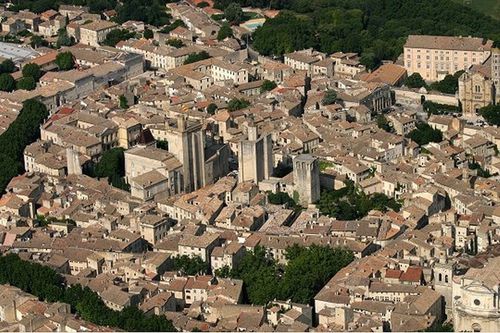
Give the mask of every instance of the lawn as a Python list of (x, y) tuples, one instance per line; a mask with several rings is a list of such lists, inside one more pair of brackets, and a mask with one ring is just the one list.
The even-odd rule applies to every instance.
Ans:
[(457, 3), (464, 5), (484, 14), (488, 15), (500, 20), (500, 0), (451, 0)]

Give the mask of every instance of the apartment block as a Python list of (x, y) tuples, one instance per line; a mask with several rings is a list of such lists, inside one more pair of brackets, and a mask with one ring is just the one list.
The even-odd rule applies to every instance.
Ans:
[(404, 48), (404, 65), (409, 75), (415, 73), (419, 73), (425, 81), (436, 81), (441, 80), (448, 74), (453, 74), (461, 70), (467, 70), (470, 66), (482, 64), (490, 55), (493, 43), (493, 41), (474, 37), (464, 37), (417, 35), (409, 35)]

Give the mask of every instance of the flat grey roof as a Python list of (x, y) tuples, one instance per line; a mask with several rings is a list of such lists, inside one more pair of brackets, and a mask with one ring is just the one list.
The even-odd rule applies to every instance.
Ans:
[(0, 57), (6, 58), (10, 59), (15, 62), (21, 62), (32, 58), (37, 56), (38, 54), (37, 52), (29, 48), (20, 46), (17, 44), (10, 43), (0, 42)]

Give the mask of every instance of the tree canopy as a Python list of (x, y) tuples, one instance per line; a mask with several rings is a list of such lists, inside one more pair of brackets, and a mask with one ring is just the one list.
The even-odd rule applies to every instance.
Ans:
[(175, 327), (165, 316), (147, 315), (136, 307), (132, 306), (127, 307), (122, 311), (114, 311), (107, 307), (97, 293), (88, 288), (78, 284), (66, 287), (64, 278), (47, 266), (21, 260), (15, 253), (0, 257), (0, 284), (10, 284), (36, 296), (41, 300), (49, 302), (65, 302), (71, 306), (71, 311), (78, 314), (81, 318), (97, 325), (120, 328), (125, 331), (176, 331)]
[(126, 29), (114, 29), (107, 34), (105, 39), (103, 42), (104, 45), (115, 47), (120, 41), (127, 40), (134, 37), (136, 35), (133, 33)]
[(55, 62), (60, 70), (66, 71), (74, 68), (75, 64), (74, 58), (72, 53), (69, 51), (65, 52), (62, 52), (58, 54), (57, 54)]
[(152, 39), (154, 35), (153, 31), (150, 29), (146, 28), (143, 33), (143, 37), (146, 39)]
[(417, 124), (417, 128), (410, 132), (407, 137), (416, 142), (419, 146), (425, 145), (431, 142), (440, 142), (443, 140), (442, 133), (439, 129), (434, 129), (426, 123)]
[(334, 90), (329, 89), (329, 90), (326, 91), (324, 96), (321, 102), (323, 106), (324, 105), (330, 105), (335, 103), (337, 99), (337, 92)]
[(392, 198), (390, 198), (381, 193), (376, 193), (369, 195), (357, 190), (352, 181), (347, 181), (345, 187), (338, 190), (326, 190), (321, 193), (320, 199), (317, 205), (321, 213), (342, 220), (354, 220), (359, 219), (367, 215), (370, 210), (377, 210), (385, 212), (389, 209), (396, 211), (399, 211), (401, 205)]
[(486, 121), (491, 125), (495, 125), (499, 126), (500, 124), (500, 105), (489, 105), (480, 109), (480, 115), (483, 116)]
[[(360, 53), (362, 63), (369, 68), (374, 68), (381, 64), (381, 60), (388, 59), (395, 60), (400, 55), (407, 36), (411, 34), (478, 36), (500, 41), (500, 32), (499, 21), (474, 11), (460, 4), (447, 0), (382, 0), (378, 1), (366, 0), (287, 0), (237, 0), (241, 6), (281, 9), (281, 13), (274, 18), (266, 20), (263, 26), (257, 29), (253, 35), (255, 49), (266, 55), (280, 56), (284, 53), (311, 47), (327, 53), (339, 51)], [(217, 0), (215, 4), (217, 8), (224, 8), (234, 1), (224, 0)]]
[(62, 46), (70, 46), (74, 44), (74, 40), (71, 38), (69, 36), (66, 29), (64, 28), (62, 28), (58, 30), (58, 38), (56, 44), (56, 45), (59, 49)]
[(218, 106), (214, 103), (210, 103), (207, 107), (206, 111), (211, 115), (214, 115), (218, 108)]
[(181, 255), (183, 256), (174, 257), (172, 261), (172, 269), (176, 271), (181, 271), (188, 275), (206, 274), (209, 272), (207, 263), (203, 261), (200, 257), (196, 256), (192, 257), (192, 258), (186, 255)]
[(172, 46), (176, 48), (180, 48), (186, 45), (184, 43), (181, 39), (174, 38), (172, 38), (165, 41), (166, 45), (168, 45)]
[(205, 51), (201, 51), (201, 52), (189, 54), (187, 58), (184, 62), (185, 65), (188, 64), (196, 62), (210, 58), (210, 55)]
[(394, 131), (393, 127), (390, 124), (385, 116), (381, 114), (379, 114), (376, 119), (377, 125), (377, 126), (385, 131), (390, 133)]
[(260, 89), (261, 94), (262, 93), (273, 90), (273, 89), (277, 87), (277, 86), (276, 82), (268, 80), (264, 80)]
[(125, 182), (123, 178), (125, 174), (124, 148), (113, 148), (108, 150), (103, 153), (101, 158), (97, 164), (92, 168), (86, 171), (87, 174), (92, 177), (105, 178), (107, 179), (109, 183), (115, 187), (126, 190), (129, 190), (129, 186)]
[(247, 100), (243, 99), (233, 98), (228, 103), (228, 110), (230, 111), (234, 111), (246, 108), (246, 107), (250, 106), (250, 102)]
[(406, 86), (409, 88), (418, 88), (425, 87), (427, 86), (425, 81), (421, 76), (419, 73), (413, 73), (405, 79), (404, 84)]
[(233, 37), (233, 32), (229, 24), (227, 23), (223, 23), (218, 32), (217, 36), (217, 40), (220, 41), (221, 41), (229, 37)]
[(24, 164), (23, 154), (25, 147), (38, 139), (40, 135), (40, 126), (48, 116), (48, 111), (44, 104), (34, 99), (31, 99), (24, 102), (20, 113), (14, 122), (11, 123), (7, 130), (0, 135), (0, 193), (3, 193), (9, 181), (15, 176), (23, 171)]
[(13, 61), (9, 59), (5, 59), (0, 65), (0, 73), (13, 73), (15, 70), (16, 72), (16, 67)]
[(240, 24), (243, 18), (243, 12), (241, 6), (241, 5), (236, 2), (231, 2), (224, 10), (224, 15), (227, 21), (228, 21), (232, 24)]
[(0, 73), (0, 91), (3, 91), (10, 92), (16, 89), (16, 83), (14, 79), (11, 74), (6, 73), (2, 73), (1, 75)]
[(452, 75), (450, 74), (446, 75), (443, 79), (443, 80), (432, 83), (429, 87), (430, 89), (439, 91), (440, 92), (447, 94), (455, 94), (458, 90), (458, 80), (460, 76), (464, 73), (463, 69), (462, 71), (458, 71)]
[(34, 63), (30, 63), (25, 65), (22, 69), (22, 73), (23, 77), (29, 77), (33, 78), (37, 83), (43, 74), (43, 73), (39, 65)]
[(23, 77), (17, 81), (16, 85), (16, 89), (31, 90), (35, 89), (36, 88), (36, 84), (35, 80), (31, 77)]
[(252, 304), (266, 304), (275, 299), (290, 299), (294, 302), (311, 304), (314, 296), (339, 270), (349, 264), (354, 258), (352, 252), (342, 248), (335, 248), (313, 245), (307, 248), (295, 245), (286, 249), (287, 265), (283, 267), (274, 260), (268, 257), (265, 249), (258, 246), (253, 251), (247, 252), (237, 267), (231, 270), (223, 269), (216, 273), (221, 276), (227, 276), (243, 280), (248, 302)]

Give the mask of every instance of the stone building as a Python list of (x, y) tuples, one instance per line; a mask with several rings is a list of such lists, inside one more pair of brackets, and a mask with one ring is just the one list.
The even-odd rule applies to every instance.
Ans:
[(490, 63), (491, 58), (482, 65), (475, 65), (461, 75), (459, 79), (459, 99), (462, 105), (463, 113), (465, 117), (474, 117), (478, 113), (480, 108), (495, 103), (495, 86), (492, 79), (491, 70), (492, 67)]
[(477, 65), (481, 64), (490, 56), (493, 43), (491, 40), (483, 40), (483, 38), (443, 36), (415, 35), (409, 35), (404, 48), (404, 65), (409, 75), (415, 73), (419, 73), (425, 81), (436, 81), (441, 80), (448, 74), (453, 74), (461, 70), (465, 70), (472, 65)]
[(106, 21), (96, 21), (85, 24), (80, 27), (80, 43), (92, 46), (99, 46), (100, 43), (104, 41), (108, 33), (116, 28), (117, 24), (112, 22)]
[(302, 205), (306, 206), (319, 200), (320, 194), (320, 183), (319, 176), (320, 172), (319, 167), (318, 160), (311, 155), (307, 154), (303, 154), (294, 158), (293, 163), (293, 173), (295, 189), (298, 195), (299, 201)]
[(238, 158), (239, 172), (238, 176), (239, 182), (252, 181), (257, 183), (265, 179), (269, 179), (272, 173), (273, 169), (272, 141), (271, 134), (265, 134), (259, 135), (257, 127), (252, 121), (248, 126), (248, 139), (239, 141)]
[(199, 189), (207, 184), (205, 173), (205, 134), (200, 121), (180, 116), (176, 119), (169, 120), (162, 128), (152, 128), (152, 133), (157, 140), (162, 140), (167, 142), (168, 150), (173, 155), (182, 163), (184, 180), (183, 187), (184, 191), (189, 192)]
[(491, 76), (496, 89), (497, 101), (500, 97), (500, 48), (496, 47), (498, 48), (493, 48), (491, 54)]
[(500, 283), (498, 278), (500, 266), (500, 257), (489, 258), (487, 263), (482, 268), (470, 268), (465, 275), (455, 277), (453, 289), (453, 318), (455, 331), (471, 331), (478, 332), (483, 331), (492, 332), (496, 332), (500, 331), (500, 302), (499, 297)]

